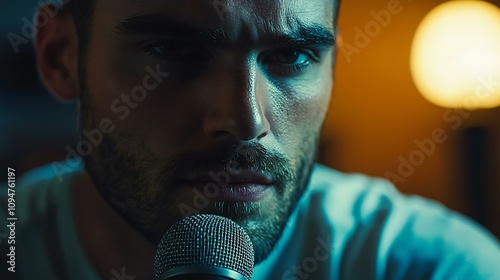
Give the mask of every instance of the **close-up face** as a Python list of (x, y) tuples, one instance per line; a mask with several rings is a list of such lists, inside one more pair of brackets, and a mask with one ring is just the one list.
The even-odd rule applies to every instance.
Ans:
[(337, 3), (332, 0), (282, 1), (153, 0), (147, 1), (97, 0), (94, 7), (84, 59), (80, 61), (80, 89), (81, 109), (80, 122), (83, 139), (96, 130), (104, 131), (102, 140), (83, 161), (94, 183), (106, 201), (134, 227), (155, 244), (170, 226), (184, 216), (196, 213), (213, 213), (231, 218), (244, 228), (254, 243), (256, 262), (260, 262), (269, 254), (280, 235), (290, 214), (307, 185), (315, 158), (319, 133), (329, 106), (333, 82), (333, 71), (335, 60), (335, 27)]

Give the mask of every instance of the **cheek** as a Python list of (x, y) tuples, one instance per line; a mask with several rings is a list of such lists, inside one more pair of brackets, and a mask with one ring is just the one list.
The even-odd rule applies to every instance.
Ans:
[(274, 128), (272, 132), (284, 153), (297, 165), (303, 154), (309, 154), (312, 148), (316, 143), (319, 132), (325, 117), (327, 111), (330, 98), (330, 87), (325, 84), (316, 83), (314, 86), (306, 86), (296, 87), (294, 94), (300, 95), (302, 91), (305, 94), (300, 97), (278, 101), (280, 110), (275, 110), (274, 121)]
[(316, 145), (317, 138), (329, 107), (333, 82), (331, 70), (325, 69), (321, 75), (316, 75), (316, 78), (291, 85), (285, 89), (281, 88), (281, 98), (277, 98), (275, 104), (281, 109), (276, 111), (274, 118), (276, 120), (274, 134), (288, 155), (291, 159), (299, 160), (302, 155), (311, 153), (312, 147)]
[(280, 84), (279, 89), (283, 94), (287, 103), (285, 108), (288, 118), (293, 121), (294, 125), (301, 126), (301, 129), (307, 129), (304, 131), (318, 130), (322, 124), (326, 115), (329, 106), (333, 85), (334, 48), (331, 48), (324, 56), (324, 58), (320, 64), (301, 78), (294, 79), (287, 83)]
[[(88, 66), (88, 92), (96, 123), (105, 118), (109, 119), (116, 128), (112, 136), (116, 137), (120, 135), (129, 139), (122, 144), (132, 147), (139, 145), (144, 145), (153, 152), (160, 155), (168, 155), (172, 152), (168, 148), (178, 144), (180, 136), (185, 135), (182, 131), (183, 127), (190, 127), (182, 124), (179, 117), (181, 108), (186, 108), (180, 100), (171, 100), (173, 95), (165, 85), (165, 81), (157, 80), (143, 67), (135, 67), (125, 58), (115, 54), (103, 55), (102, 53), (95, 52), (89, 55), (90, 60)], [(150, 65), (150, 69), (156, 69), (156, 65)]]
[(309, 135), (318, 133), (325, 118), (329, 106), (331, 95), (333, 81), (330, 75), (331, 71), (325, 71), (325, 75), (321, 75), (315, 79), (293, 84), (281, 89), (281, 91), (275, 99), (273, 106), (280, 109), (275, 110), (274, 118), (276, 121), (277, 130), (279, 134), (288, 135), (286, 137), (300, 140)]
[[(121, 69), (106, 57), (100, 57), (100, 54), (95, 54), (89, 63), (88, 80), (88, 94), (90, 95), (91, 105), (96, 118), (108, 118), (112, 120), (118, 128), (122, 128), (129, 127), (129, 129), (135, 129), (140, 122), (150, 122), (144, 118), (143, 113), (150, 97), (150, 93), (142, 87), (138, 87), (141, 83), (141, 79), (138, 73), (131, 72), (126, 69)], [(135, 89), (134, 96), (130, 93)]]
[(296, 121), (303, 125), (308, 126), (312, 129), (319, 129), (324, 120), (329, 105), (332, 87), (331, 84), (332, 84), (331, 80), (324, 79), (322, 80), (318, 80), (313, 83), (307, 84), (309, 85), (297, 86), (295, 94), (299, 96), (299, 98), (295, 99), (293, 104), (295, 109), (291, 114)]

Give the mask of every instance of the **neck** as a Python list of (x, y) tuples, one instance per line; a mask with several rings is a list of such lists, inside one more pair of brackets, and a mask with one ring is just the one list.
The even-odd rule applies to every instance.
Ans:
[(133, 275), (137, 279), (154, 279), (153, 267), (153, 263), (155, 248), (150, 242), (134, 229), (119, 215), (111, 208), (101, 196), (90, 179), (87, 173), (83, 171), (76, 176), (73, 183), (72, 200), (75, 206), (74, 211), (77, 231), (82, 244), (87, 255), (91, 263), (103, 279), (123, 278), (127, 274), (131, 279)]

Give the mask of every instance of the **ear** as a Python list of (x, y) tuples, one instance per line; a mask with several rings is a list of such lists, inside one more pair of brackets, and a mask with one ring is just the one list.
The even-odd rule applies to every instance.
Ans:
[(37, 16), (37, 30), (34, 44), (39, 74), (42, 81), (48, 90), (58, 97), (65, 100), (75, 99), (79, 97), (78, 72), (78, 37), (73, 18), (68, 11), (61, 10), (57, 7), (53, 5), (42, 5), (38, 11)]

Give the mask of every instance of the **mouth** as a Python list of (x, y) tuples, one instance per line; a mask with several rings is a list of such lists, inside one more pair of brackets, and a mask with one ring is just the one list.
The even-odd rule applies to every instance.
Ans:
[(247, 170), (229, 174), (227, 171), (212, 172), (207, 175), (195, 176), (184, 181), (187, 186), (195, 189), (202, 193), (206, 198), (214, 201), (237, 202), (255, 202), (264, 199), (275, 186), (275, 181), (269, 176)]

